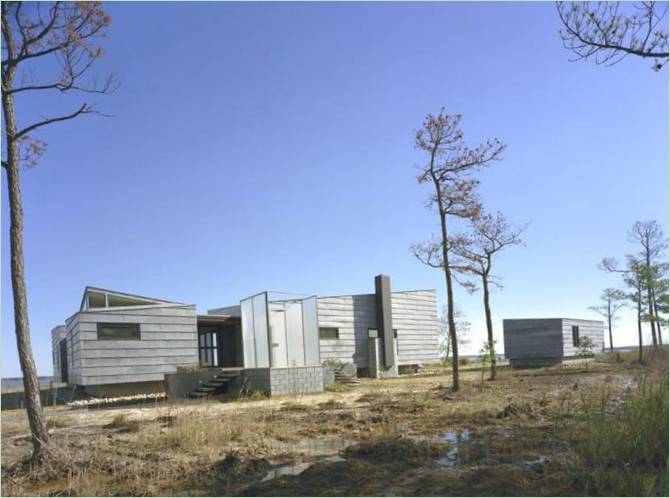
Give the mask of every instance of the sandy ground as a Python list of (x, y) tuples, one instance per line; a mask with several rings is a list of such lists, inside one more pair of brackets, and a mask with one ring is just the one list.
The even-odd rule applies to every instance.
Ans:
[(482, 382), (480, 372), (463, 372), (461, 392), (450, 393), (450, 373), (382, 380), (362, 380), (360, 385), (348, 391), (247, 401), (208, 400), (199, 402), (165, 403), (120, 408), (90, 410), (59, 407), (45, 409), (58, 462), (40, 474), (29, 473), (19, 464), (31, 451), (24, 412), (18, 410), (2, 412), (2, 494), (81, 495), (139, 494), (146, 495), (464, 495), (569, 495), (575, 493), (564, 473), (569, 451), (556, 432), (556, 418), (573, 410), (585, 397), (598, 395), (605, 388), (619, 396), (648, 373), (638, 367), (620, 364), (575, 363), (560, 367), (520, 371), (502, 370), (495, 382)]

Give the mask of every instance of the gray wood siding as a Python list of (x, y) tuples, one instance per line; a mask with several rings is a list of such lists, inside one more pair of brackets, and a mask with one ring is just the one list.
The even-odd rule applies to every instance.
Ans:
[(536, 358), (559, 358), (563, 356), (563, 343), (561, 319), (505, 319), (503, 323), (505, 356), (509, 359)]
[(348, 363), (353, 362), (360, 368), (365, 368), (368, 364), (367, 342), (368, 336), (368, 330), (377, 328), (375, 295), (371, 294), (361, 295), (341, 296), (317, 298), (318, 327), (335, 327), (339, 329), (339, 339), (320, 340), (320, 357), (322, 362), (329, 359), (333, 359)]
[(604, 322), (595, 320), (563, 319), (562, 323), (563, 341), (563, 346), (564, 356), (573, 356), (578, 354), (577, 348), (573, 346), (572, 333), (572, 326), (575, 325), (579, 327), (579, 338), (588, 337), (592, 340), (594, 346), (592, 352), (597, 353), (601, 352), (604, 346)]
[(432, 290), (395, 292), (391, 294), (393, 328), (397, 330), (397, 344), (398, 364), (427, 364), (439, 362), (439, 348), (436, 292)]
[[(174, 373), (179, 365), (198, 364), (197, 322), (195, 306), (172, 304), (160, 304), (134, 307), (96, 309), (78, 313), (79, 358), (81, 373), (81, 385), (89, 385), (163, 380), (164, 373)], [(97, 340), (97, 323), (137, 323), (140, 327), (140, 340)]]
[[(321, 360), (334, 359), (344, 362), (354, 362), (360, 368), (368, 367), (368, 329), (377, 329), (375, 294), (360, 295), (322, 297), (317, 299), (318, 323), (319, 327), (335, 327), (339, 329), (339, 339), (320, 339), (320, 352)], [(393, 328), (398, 331), (398, 365), (439, 362), (438, 343), (437, 310), (435, 290), (419, 291), (393, 292), (391, 296)]]

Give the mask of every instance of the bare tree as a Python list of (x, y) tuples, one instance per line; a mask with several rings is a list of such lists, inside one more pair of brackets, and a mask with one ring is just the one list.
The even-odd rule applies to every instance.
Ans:
[(442, 269), (445, 276), (447, 291), (447, 310), (449, 331), (453, 350), (453, 391), (459, 390), (458, 345), (456, 328), (454, 318), (454, 302), (452, 276), (452, 270), (449, 259), (451, 241), (448, 230), (448, 221), (450, 217), (469, 218), (479, 213), (480, 205), (476, 191), (477, 181), (470, 176), (473, 172), (499, 158), (505, 148), (504, 144), (497, 139), (487, 141), (472, 149), (465, 145), (460, 127), (461, 114), (449, 115), (442, 109), (438, 115), (428, 114), (421, 129), (416, 132), (415, 141), (416, 147), (427, 154), (428, 159), (417, 178), (420, 184), (431, 182), (434, 190), (429, 199), (429, 205), (437, 209), (440, 222), (440, 238), (421, 245), (417, 244), (413, 245), (413, 252), (420, 261), (429, 266)]
[[(518, 227), (511, 225), (499, 211), (494, 215), (481, 213), (470, 220), (471, 234), (454, 238), (453, 251), (461, 259), (454, 261), (454, 269), (459, 272), (476, 276), (480, 281), (482, 288), (487, 331), (488, 351), (491, 357), (490, 362), (490, 380), (496, 380), (496, 359), (490, 301), (491, 286), (502, 288), (499, 278), (491, 273), (494, 255), (502, 251), (505, 247), (522, 244), (521, 235), (527, 228), (528, 224)], [(462, 282), (470, 292), (477, 291), (477, 286), (470, 281)]]
[(628, 233), (628, 241), (638, 243), (643, 247), (640, 253), (640, 258), (646, 268), (645, 274), (647, 278), (646, 284), (645, 284), (647, 296), (648, 315), (652, 332), (653, 345), (656, 346), (662, 342), (659, 331), (657, 340), (657, 329), (656, 324), (659, 320), (654, 308), (655, 276), (654, 274), (657, 267), (657, 263), (656, 259), (662, 254), (667, 246), (667, 244), (660, 226), (656, 221), (648, 221), (640, 222), (636, 222)]
[(596, 64), (614, 65), (629, 55), (645, 58), (654, 59), (653, 69), (659, 71), (668, 61), (668, 45), (667, 18), (668, 6), (667, 2), (646, 1), (642, 2), (586, 2), (556, 2), (556, 7), (563, 26), (559, 32), (564, 46), (576, 55), (575, 60), (595, 59)]
[(600, 295), (601, 304), (594, 306), (590, 306), (588, 309), (597, 313), (607, 319), (610, 345), (610, 350), (613, 351), (613, 344), (612, 325), (617, 319), (616, 314), (621, 308), (625, 307), (626, 294), (622, 290), (613, 288), (605, 288)]
[[(81, 82), (82, 78), (102, 54), (98, 41), (104, 34), (111, 20), (98, 2), (1, 2), (2, 40), (2, 100), (6, 149), (3, 153), (2, 165), (7, 175), (10, 222), (11, 277), (13, 294), (16, 339), (23, 379), (27, 411), (33, 446), (32, 460), (37, 463), (44, 457), (49, 440), (40, 403), (38, 379), (31, 346), (25, 278), (23, 239), (23, 215), (20, 182), (21, 167), (34, 167), (47, 145), (38, 139), (32, 139), (32, 133), (45, 126), (97, 112), (91, 105), (84, 103), (69, 113), (46, 118), (20, 127), (16, 116), (15, 95), (54, 91), (61, 93), (76, 91), (92, 93), (106, 93), (115, 89), (116, 81), (113, 75), (99, 84), (95, 81)], [(33, 64), (54, 57), (60, 72), (50, 80), (41, 82), (35, 77)], [(21, 79), (16, 80), (21, 69)], [(41, 68), (50, 66), (41, 63)]]

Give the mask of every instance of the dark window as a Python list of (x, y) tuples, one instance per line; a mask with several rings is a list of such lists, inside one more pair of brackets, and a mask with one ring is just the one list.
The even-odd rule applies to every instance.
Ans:
[(219, 366), (218, 332), (216, 328), (204, 328), (199, 331), (199, 360), (201, 365), (215, 366)]
[(579, 343), (579, 326), (574, 326), (573, 324), (572, 329), (572, 337), (573, 345), (574, 347), (578, 347)]
[(397, 338), (398, 336), (398, 331), (397, 329), (393, 329), (394, 338)]
[(319, 327), (319, 337), (321, 340), (334, 339), (339, 339), (339, 329), (334, 327)]
[(97, 323), (97, 336), (98, 340), (141, 340), (140, 331), (140, 325), (135, 323)]

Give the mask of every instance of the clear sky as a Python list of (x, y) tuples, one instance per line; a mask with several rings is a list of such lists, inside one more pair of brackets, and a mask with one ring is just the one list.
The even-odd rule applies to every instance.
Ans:
[[(305, 292), (325, 295), (374, 292), (374, 274), (389, 273), (393, 289), (436, 288), (440, 305), (445, 302), (444, 275), (417, 262), (408, 248), (438, 232), (437, 216), (424, 206), (429, 189), (416, 183), (416, 166), (426, 159), (413, 147), (413, 134), (428, 111), (462, 113), (466, 141), (474, 144), (487, 137), (498, 137), (509, 145), (502, 160), (480, 175), (485, 207), (502, 211), (514, 222), (532, 221), (524, 247), (513, 248), (501, 256), (496, 268), (506, 287), (492, 296), (495, 334), (502, 344), (502, 318), (557, 316), (598, 318), (585, 309), (596, 302), (601, 288), (620, 284), (617, 277), (599, 272), (595, 265), (604, 256), (621, 256), (636, 249), (626, 241), (626, 230), (637, 220), (655, 219), (668, 226), (668, 70), (651, 71), (651, 61), (630, 58), (609, 69), (589, 62), (572, 62), (558, 35), (559, 22), (553, 3), (291, 4), (248, 4), (117, 3), (106, 5), (113, 21), (98, 72), (117, 71), (124, 82), (114, 96), (82, 96), (115, 118), (87, 117), (45, 129), (37, 136), (50, 144), (38, 167), (23, 174), (27, 286), (33, 343), (39, 374), (51, 375), (50, 330), (78, 309), (84, 286), (91, 285), (196, 304), (200, 310), (233, 303), (260, 290)], [(2, 376), (21, 375), (15, 346), (10, 279), (6, 180), (2, 177)], [(481, 294), (470, 295), (458, 287), (455, 299), (472, 325), (471, 342), (464, 352), (477, 353), (485, 336)], [(17, 99), (19, 124), (37, 115), (49, 115), (79, 103), (51, 94)], [(626, 310), (615, 332), (615, 346), (636, 343), (634, 312)]]

